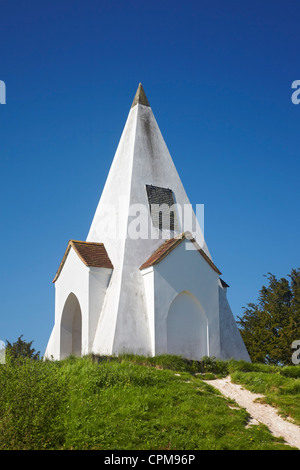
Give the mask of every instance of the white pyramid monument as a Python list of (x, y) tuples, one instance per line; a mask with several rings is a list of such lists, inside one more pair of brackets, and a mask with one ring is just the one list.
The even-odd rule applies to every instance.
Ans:
[(191, 359), (200, 359), (206, 355), (224, 359), (232, 358), (250, 360), (226, 297), (227, 284), (220, 278), (220, 272), (213, 262), (200, 227), (158, 126), (141, 84), (139, 84), (96, 211), (86, 241), (70, 240), (54, 280), (55, 286), (55, 322), (44, 357), (61, 359), (71, 354), (80, 355), (90, 354), (111, 355), (125, 352), (145, 355), (176, 354)]

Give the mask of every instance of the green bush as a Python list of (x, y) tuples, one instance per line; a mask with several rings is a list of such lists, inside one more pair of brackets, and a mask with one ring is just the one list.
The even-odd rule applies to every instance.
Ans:
[(130, 354), (123, 354), (118, 357), (94, 356), (93, 359), (100, 363), (109, 361), (127, 362), (129, 361), (139, 365), (152, 366), (156, 368), (166, 370), (166, 369), (176, 371), (183, 371), (191, 373), (213, 373), (221, 375), (228, 375), (228, 365), (227, 361), (218, 360), (214, 357), (210, 357), (206, 356), (201, 359), (203, 360), (194, 360), (186, 359), (180, 356), (164, 354), (152, 357), (142, 356)]
[(291, 366), (286, 366), (281, 368), (280, 372), (283, 376), (293, 378), (300, 378), (300, 365), (295, 365)]
[(55, 363), (44, 363), (40, 361), (20, 358), (17, 361), (7, 357), (6, 364), (0, 366), (0, 442), (0, 449), (42, 449), (58, 447), (62, 440), (64, 433), (64, 425), (60, 413), (66, 398), (64, 392), (65, 386), (59, 373), (59, 365)]
[(247, 362), (242, 360), (234, 360), (232, 359), (228, 361), (228, 369), (229, 373), (232, 373), (237, 371), (246, 372), (265, 372), (269, 373), (276, 372), (280, 370), (280, 366), (272, 366), (264, 364)]

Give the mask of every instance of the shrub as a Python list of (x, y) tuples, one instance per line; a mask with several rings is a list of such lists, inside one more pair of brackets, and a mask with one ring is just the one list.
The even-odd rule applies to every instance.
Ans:
[(298, 365), (294, 365), (292, 366), (286, 366), (281, 368), (280, 371), (281, 375), (292, 378), (300, 378), (300, 366)]
[(21, 358), (13, 360), (8, 356), (5, 364), (0, 367), (0, 442), (0, 449), (42, 449), (58, 447), (63, 435), (63, 424), (58, 415), (64, 402), (64, 386), (58, 374), (59, 365), (55, 363), (45, 363), (39, 361)]

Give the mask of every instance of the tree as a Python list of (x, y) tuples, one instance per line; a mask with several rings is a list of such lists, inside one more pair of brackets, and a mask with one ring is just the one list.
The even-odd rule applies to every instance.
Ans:
[(15, 359), (20, 357), (25, 358), (29, 358), (34, 360), (38, 360), (39, 358), (40, 351), (36, 352), (34, 348), (30, 347), (32, 346), (33, 341), (27, 342), (23, 340), (22, 339), (23, 335), (21, 335), (17, 340), (17, 341), (12, 344), (7, 340), (6, 341), (6, 350), (10, 355), (12, 359)]
[(300, 268), (292, 270), (287, 279), (285, 278), (277, 279), (274, 275), (270, 273), (266, 276), (269, 282), (269, 286), (263, 286), (259, 292), (258, 302), (248, 304), (242, 317), (238, 317), (238, 323), (242, 337), (252, 361), (278, 365), (292, 365), (291, 359), (293, 351), (291, 348), (293, 341), (300, 340)]

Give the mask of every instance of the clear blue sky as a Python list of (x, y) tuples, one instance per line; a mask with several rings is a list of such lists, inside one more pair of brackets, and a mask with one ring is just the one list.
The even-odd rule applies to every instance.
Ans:
[(255, 301), (268, 271), (282, 278), (299, 265), (299, 240), (300, 106), (291, 102), (292, 82), (300, 78), (299, 54), (300, 40), (300, 3), (292, 0), (171, 1), (29, 0), (0, 0), (0, 80), (6, 81), (7, 105), (0, 105), (1, 282), (0, 339), (14, 342), (20, 334), (43, 354), (54, 322), (54, 287), (52, 281), (69, 239), (85, 239), (138, 84), (142, 82), (153, 111), (192, 204), (205, 204), (205, 238), (214, 261), (222, 272), (223, 279), (231, 286), (228, 295), (235, 316), (242, 314), (247, 303)]

